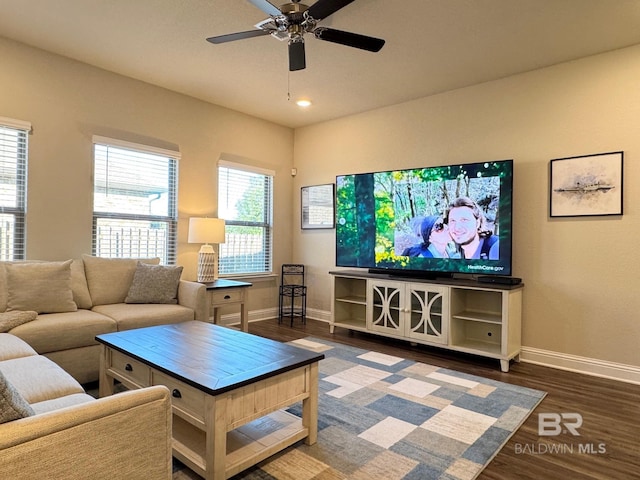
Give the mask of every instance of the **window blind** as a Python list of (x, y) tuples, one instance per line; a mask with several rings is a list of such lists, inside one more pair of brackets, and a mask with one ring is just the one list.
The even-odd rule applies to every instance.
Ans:
[(0, 117), (0, 261), (24, 259), (26, 238), (25, 225), (28, 142), (28, 134), (31, 130), (31, 125), (27, 122)]
[(136, 258), (159, 257), (162, 264), (174, 264), (176, 256), (177, 230), (177, 153), (100, 137), (94, 137), (94, 197), (93, 252), (97, 256), (113, 258)]
[(218, 217), (225, 219), (226, 229), (226, 242), (219, 246), (219, 271), (221, 275), (237, 275), (253, 273), (270, 273), (272, 269), (272, 215), (273, 193), (273, 172), (220, 160), (218, 167)]

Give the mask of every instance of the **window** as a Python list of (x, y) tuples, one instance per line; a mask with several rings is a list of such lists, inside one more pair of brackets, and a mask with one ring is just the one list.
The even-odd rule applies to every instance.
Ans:
[(26, 176), (27, 166), (28, 134), (31, 130), (30, 123), (0, 117), (0, 261), (25, 259), (25, 224), (26, 202)]
[(93, 252), (96, 256), (112, 258), (130, 258), (159, 257), (162, 264), (174, 264), (176, 255), (177, 207), (177, 163), (180, 153), (101, 137), (94, 137), (94, 185)]
[(218, 216), (226, 221), (226, 242), (219, 246), (219, 271), (221, 275), (260, 273), (270, 273), (272, 269), (272, 230), (273, 172), (220, 160), (218, 170)]

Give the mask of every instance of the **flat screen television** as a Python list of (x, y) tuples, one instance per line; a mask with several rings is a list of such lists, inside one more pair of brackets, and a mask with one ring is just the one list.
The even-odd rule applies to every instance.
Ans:
[(343, 175), (336, 176), (336, 266), (366, 268), (371, 272), (430, 278), (451, 277), (455, 274), (488, 275), (512, 275), (512, 206), (513, 160), (501, 160), (474, 163)]

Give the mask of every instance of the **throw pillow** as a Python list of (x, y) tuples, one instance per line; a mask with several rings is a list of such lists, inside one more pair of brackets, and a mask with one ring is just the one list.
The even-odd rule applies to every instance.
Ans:
[(89, 291), (86, 278), (84, 264), (82, 259), (73, 259), (71, 266), (71, 287), (74, 301), (79, 309), (91, 309), (92, 305), (91, 297)]
[(142, 303), (173, 304), (177, 304), (177, 295), (179, 283), (183, 268), (182, 266), (172, 266), (150, 265), (139, 262), (135, 271), (132, 283), (124, 303)]
[(9, 331), (14, 328), (25, 323), (35, 320), (38, 315), (36, 311), (19, 311), (15, 310), (17, 311), (12, 311), (0, 313), (0, 333), (4, 333)]
[(7, 262), (0, 262), (0, 311), (5, 311), (7, 307), (7, 293), (6, 266)]
[(17, 310), (28, 311), (35, 311), (39, 313), (55, 313), (77, 311), (77, 306), (73, 300), (73, 296), (71, 288), (71, 260), (63, 262), (16, 263), (6, 265), (7, 283), (8, 290), (7, 311)]
[[(87, 282), (93, 305), (104, 305), (122, 303), (124, 302), (130, 288), (136, 268), (138, 260), (130, 258), (104, 258), (87, 255), (83, 255), (82, 258), (84, 263)], [(159, 264), (160, 258), (154, 258), (152, 259), (140, 259), (141, 262), (148, 264)]]
[(0, 370), (0, 424), (35, 415), (35, 413), (33, 409), (20, 394), (9, 382)]

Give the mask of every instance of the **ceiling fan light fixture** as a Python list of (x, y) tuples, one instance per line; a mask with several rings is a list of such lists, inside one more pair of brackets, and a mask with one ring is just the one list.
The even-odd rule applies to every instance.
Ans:
[(312, 102), (310, 100), (306, 99), (300, 99), (296, 101), (296, 103), (297, 105), (302, 108), (307, 108), (311, 106), (312, 104)]
[(325, 27), (318, 27), (318, 22), (350, 4), (356, 0), (316, 0), (312, 7), (300, 2), (303, 0), (293, 0), (278, 7), (271, 3), (274, 0), (248, 0), (270, 17), (256, 24), (254, 30), (216, 36), (205, 39), (210, 43), (217, 44), (256, 37), (269, 35), (281, 41), (287, 41), (289, 57), (289, 72), (306, 69), (304, 34), (311, 34), (317, 39), (373, 52), (378, 52), (386, 42), (382, 39)]

